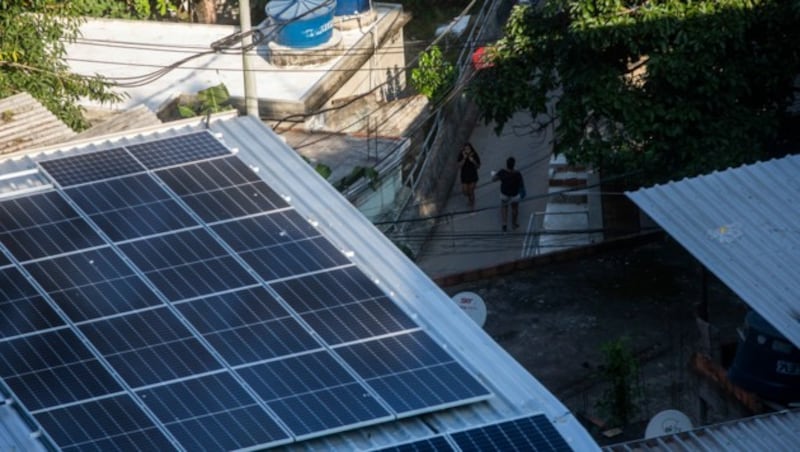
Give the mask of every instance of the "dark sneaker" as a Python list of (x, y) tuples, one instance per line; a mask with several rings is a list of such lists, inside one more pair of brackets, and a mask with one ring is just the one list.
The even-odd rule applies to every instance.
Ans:
[(502, 225), (502, 231), (505, 232), (507, 231), (507, 227), (506, 225)]
[(519, 228), (520, 227), (519, 224), (513, 224), (513, 229), (515, 230)]

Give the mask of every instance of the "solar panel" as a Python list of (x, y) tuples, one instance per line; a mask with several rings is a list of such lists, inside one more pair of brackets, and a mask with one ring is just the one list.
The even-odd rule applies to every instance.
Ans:
[(80, 450), (143, 450), (162, 451), (175, 449), (175, 445), (133, 399), (125, 394), (117, 394), (112, 396), (34, 413), (34, 417), (42, 426), (47, 435), (51, 437), (57, 446), (65, 451)]
[(502, 452), (513, 451), (526, 452), (530, 451), (545, 452), (568, 452), (572, 450), (545, 415), (537, 415), (450, 434), (452, 438), (463, 452), (478, 452), (493, 451)]
[(157, 296), (139, 276), (108, 246), (84, 252), (28, 263), (24, 267), (56, 305), (74, 322), (79, 322), (159, 305), (162, 303)]
[(436, 436), (434, 437), (412, 442), (390, 447), (380, 449), (380, 452), (438, 452), (457, 451), (447, 440), (445, 436)]
[(242, 368), (236, 370), (287, 426), (295, 436), (302, 437), (317, 432), (339, 431), (344, 426), (360, 425), (368, 422), (373, 423), (377, 420), (388, 420), (392, 418), (391, 413), (330, 354), (326, 351), (318, 351), (302, 355)]
[(67, 194), (112, 241), (116, 242), (175, 230), (197, 225), (190, 215), (149, 175), (141, 174), (132, 176), (90, 184), (83, 185), (65, 190)]
[(204, 229), (198, 228), (121, 244), (120, 248), (158, 289), (170, 300), (175, 301), (202, 296), (250, 285), (256, 284), (256, 279), (244, 268)]
[(478, 400), (489, 395), (486, 389), (446, 352), (433, 341), (431, 337), (420, 330), (406, 334), (386, 337), (335, 347), (334, 351), (363, 378), (394, 411), (400, 415), (410, 415), (429, 410), (433, 407), (442, 408), (459, 404), (463, 404), (463, 400)]
[(149, 169), (156, 169), (214, 157), (230, 155), (231, 151), (208, 132), (203, 131), (194, 133), (126, 146), (129, 151), (145, 166)]
[(22, 273), (14, 267), (8, 267), (0, 270), (0, 339), (24, 334), (30, 332), (49, 329), (64, 325), (64, 323), (57, 314), (45, 301)]
[(177, 309), (229, 364), (235, 366), (298, 353), (319, 348), (320, 344), (311, 335), (264, 287), (255, 287), (176, 304)]
[(104, 241), (79, 214), (72, 209), (59, 193), (50, 191), (21, 198), (15, 198), (0, 202), (0, 240), (20, 262), (69, 252), (81, 249), (103, 245)]
[(59, 185), (63, 187), (136, 173), (144, 171), (144, 167), (123, 148), (115, 148), (104, 151), (39, 162), (42, 167)]
[(412, 320), (386, 293), (258, 176), (211, 135), (205, 132), (43, 162), (41, 166), (57, 183), (54, 189), (0, 201), (0, 377), (56, 449), (248, 449), (278, 445), (484, 399), (492, 394)]
[(156, 173), (184, 202), (206, 222), (210, 223), (223, 220), (271, 211), (277, 209), (288, 207), (287, 203), (265, 183), (249, 167), (236, 157), (229, 157), (161, 170)]

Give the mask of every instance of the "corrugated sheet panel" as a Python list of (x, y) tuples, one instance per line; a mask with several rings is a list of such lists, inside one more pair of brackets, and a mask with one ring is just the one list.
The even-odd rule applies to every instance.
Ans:
[(29, 149), (67, 141), (77, 134), (28, 93), (20, 93), (0, 100), (0, 154), (8, 154), (24, 149)]
[(767, 414), (704, 427), (684, 432), (608, 446), (603, 449), (608, 452), (687, 451), (724, 451), (728, 452), (779, 451), (796, 451), (800, 442), (800, 409)]
[(627, 193), (634, 202), (751, 307), (760, 314), (796, 346), (800, 347), (800, 279), (797, 274), (800, 267), (800, 156), (795, 155)]
[(0, 406), (0, 451), (7, 452), (21, 451), (32, 452), (45, 451), (45, 449), (38, 440), (34, 438), (26, 424), (22, 420), (14, 409), (12, 405), (4, 404)]
[(97, 137), (113, 133), (131, 130), (154, 125), (160, 125), (161, 121), (156, 114), (145, 105), (140, 105), (129, 110), (118, 113), (80, 133), (73, 139), (84, 139), (93, 137)]
[(4, 179), (7, 171), (31, 171), (37, 159), (68, 153), (89, 152), (140, 142), (146, 139), (163, 138), (207, 128), (215, 133), (279, 193), (286, 197), (297, 211), (318, 227), (388, 292), (432, 337), (470, 369), (490, 388), (495, 396), (487, 401), (328, 436), (286, 446), (292, 450), (371, 450), (428, 437), (435, 433), (448, 432), (538, 413), (546, 415), (571, 447), (581, 451), (599, 450), (599, 446), (564, 405), (458, 308), (455, 303), (330, 184), (323, 179), (304, 160), (258, 119), (221, 114), (208, 121), (193, 119), (114, 137), (106, 136), (103, 140), (37, 150), (0, 162), (0, 190), (12, 191)]

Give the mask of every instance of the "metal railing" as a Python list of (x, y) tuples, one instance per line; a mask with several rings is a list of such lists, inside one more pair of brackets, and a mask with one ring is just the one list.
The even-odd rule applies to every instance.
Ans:
[(569, 246), (569, 240), (574, 238), (577, 235), (587, 235), (586, 230), (569, 231), (571, 230), (547, 230), (544, 226), (545, 217), (552, 215), (580, 215), (585, 217), (587, 226), (589, 222), (589, 212), (587, 208), (586, 210), (563, 212), (535, 212), (530, 215), (526, 231), (526, 234), (522, 244), (521, 257), (524, 258), (535, 256), (542, 254), (542, 245), (541, 240), (542, 236), (551, 235), (557, 235), (565, 237), (564, 247)]

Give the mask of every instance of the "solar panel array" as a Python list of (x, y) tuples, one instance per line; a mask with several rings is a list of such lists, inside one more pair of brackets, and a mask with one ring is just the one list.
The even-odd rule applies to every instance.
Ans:
[(55, 186), (45, 191), (0, 201), (0, 378), (27, 418), (55, 447), (65, 450), (173, 449), (184, 450), (224, 450), (277, 445), (485, 399), (492, 394), (397, 306), (372, 280), (209, 132), (200, 132), (92, 153), (39, 162)]
[(540, 414), (498, 423), (439, 435), (382, 449), (379, 452), (444, 452), (448, 451), (477, 452), (568, 452), (573, 451), (545, 415)]

